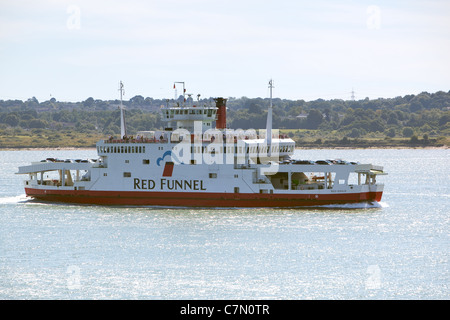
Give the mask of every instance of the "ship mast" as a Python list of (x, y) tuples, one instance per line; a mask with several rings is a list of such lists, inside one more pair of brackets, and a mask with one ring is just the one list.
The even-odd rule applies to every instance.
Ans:
[(176, 101), (178, 99), (177, 95), (176, 84), (182, 84), (183, 86), (183, 99), (184, 101), (182, 102), (186, 102), (185, 93), (186, 95), (185, 82), (177, 81), (175, 82), (174, 82), (175, 98)]
[(119, 84), (120, 98), (120, 105), (121, 123), (121, 138), (123, 138), (127, 136), (127, 133), (125, 119), (125, 112), (122, 101), (122, 98), (125, 93), (124, 92), (124, 86), (121, 80)]
[(268, 155), (270, 155), (270, 148), (272, 141), (272, 93), (273, 85), (273, 81), (272, 78), (269, 82), (270, 94), (270, 103), (267, 116), (266, 129), (266, 142), (267, 146), (269, 146), (268, 150)]

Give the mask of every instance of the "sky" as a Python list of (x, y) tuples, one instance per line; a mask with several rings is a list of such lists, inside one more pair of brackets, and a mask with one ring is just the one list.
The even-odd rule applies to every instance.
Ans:
[[(175, 97), (174, 82), (185, 82), (186, 92), (200, 97), (269, 97), (268, 81), (274, 79), (273, 96), (277, 98), (309, 101), (317, 99), (351, 99), (352, 91), (356, 99), (402, 96), (424, 92), (450, 91), (450, 0), (412, 1), (397, 1), (255, 0), (130, 0), (126, 1), (104, 0), (0, 0), (0, 100), (15, 99), (26, 100), (32, 97), (45, 101), (54, 98), (59, 101), (83, 101), (89, 98), (111, 100), (119, 98), (119, 81), (124, 83), (126, 100), (138, 95), (160, 99)], [(176, 84), (177, 95), (182, 94), (182, 85)]]

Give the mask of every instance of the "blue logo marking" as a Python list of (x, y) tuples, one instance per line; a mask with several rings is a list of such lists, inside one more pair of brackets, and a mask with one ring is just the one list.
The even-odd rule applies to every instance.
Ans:
[(176, 157), (174, 157), (173, 153), (172, 155), (172, 151), (168, 150), (170, 151), (166, 151), (163, 155), (163, 156), (158, 158), (157, 161), (157, 165), (160, 166), (161, 166), (160, 162), (164, 160), (166, 156), (170, 156), (171, 158), (171, 160), (175, 160), (176, 163), (180, 164), (180, 163)]

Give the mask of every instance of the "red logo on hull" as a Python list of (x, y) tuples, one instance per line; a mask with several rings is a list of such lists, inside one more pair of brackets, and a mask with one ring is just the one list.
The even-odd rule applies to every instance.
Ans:
[(172, 175), (174, 164), (173, 162), (166, 162), (165, 165), (163, 172), (163, 177), (171, 177)]

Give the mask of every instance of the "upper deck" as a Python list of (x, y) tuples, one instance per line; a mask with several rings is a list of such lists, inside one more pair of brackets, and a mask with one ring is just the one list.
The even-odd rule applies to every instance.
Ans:
[(162, 120), (165, 121), (209, 121), (211, 122), (216, 120), (217, 111), (217, 107), (207, 106), (199, 106), (193, 105), (189, 107), (162, 107), (161, 112), (163, 117)]
[[(202, 132), (203, 131), (214, 128), (214, 123), (216, 120), (216, 128), (221, 129), (225, 128), (226, 118), (226, 99), (220, 98), (215, 99), (216, 103), (214, 107), (213, 105), (202, 104), (198, 100), (196, 104), (190, 97), (188, 100), (181, 105), (178, 103), (172, 106), (167, 105), (161, 108), (162, 120), (167, 123), (166, 128), (167, 130), (186, 129), (192, 132), (198, 129), (200, 124)], [(195, 125), (197, 122), (197, 128)]]

